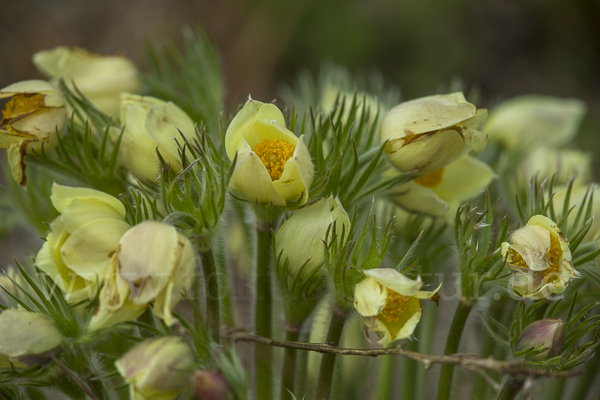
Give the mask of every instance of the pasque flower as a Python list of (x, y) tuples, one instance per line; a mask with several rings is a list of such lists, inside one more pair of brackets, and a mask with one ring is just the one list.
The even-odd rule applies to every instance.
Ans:
[(99, 305), (87, 328), (91, 331), (112, 326), (120, 322), (133, 320), (143, 313), (150, 303), (154, 302), (153, 312), (169, 326), (175, 322), (171, 311), (190, 289), (194, 275), (195, 255), (191, 242), (171, 225), (152, 221), (145, 221), (131, 228), (123, 235), (113, 256), (104, 279), (104, 285), (99, 297)]
[(521, 351), (527, 349), (539, 348), (540, 353), (530, 357), (529, 360), (534, 361), (542, 361), (557, 356), (562, 351), (566, 337), (563, 321), (559, 319), (544, 319), (535, 321), (528, 325), (522, 332), (517, 343), (516, 350)]
[(67, 120), (67, 113), (64, 98), (55, 88), (46, 82), (39, 80), (17, 82), (0, 90), (0, 99), (8, 99), (4, 105), (0, 122), (0, 149), (7, 149), (9, 162), (12, 175), (16, 182), (22, 185), (26, 185), (25, 166), (24, 159), (25, 155), (41, 150), (42, 146), (48, 149), (57, 143), (57, 136), (64, 130)]
[(381, 344), (385, 346), (392, 341), (409, 337), (413, 332), (421, 317), (422, 311), (421, 299), (433, 299), (440, 287), (432, 291), (419, 291), (423, 284), (420, 280), (412, 280), (406, 277), (396, 270), (389, 268), (364, 270), (367, 278), (356, 285), (354, 296), (354, 307), (361, 316), (367, 328), (379, 335)]
[(313, 179), (314, 169), (311, 159), (302, 137), (298, 138), (285, 127), (285, 121), (282, 113), (275, 105), (249, 100), (242, 109), (234, 118), (226, 132), (225, 145), (228, 157), (233, 160), (237, 153), (237, 164), (230, 182), (231, 187), (247, 198), (258, 203), (292, 207), (306, 203), (309, 189)]
[(90, 52), (81, 48), (60, 46), (53, 49), (40, 51), (34, 54), (32, 60), (39, 71), (55, 83), (60, 77), (64, 78), (67, 85), (71, 86), (73, 82), (82, 93), (101, 111), (116, 118), (119, 110), (119, 94), (123, 92), (138, 93), (141, 89), (141, 83), (137, 69), (133, 63), (125, 57), (119, 56), (102, 55)]
[(532, 299), (541, 299), (555, 293), (562, 293), (570, 281), (579, 275), (573, 267), (571, 254), (568, 240), (564, 237), (556, 223), (543, 215), (537, 215), (530, 218), (526, 226), (519, 229), (512, 233), (508, 241), (501, 244), (502, 255), (506, 258), (508, 267), (513, 273), (509, 280), (514, 292), (520, 296)]
[(130, 350), (115, 363), (116, 369), (129, 385), (130, 400), (170, 400), (175, 398), (188, 382), (190, 378), (194, 361), (194, 357), (191, 347), (180, 338), (175, 336), (167, 336), (143, 341)]
[(51, 233), (47, 235), (46, 240), (36, 257), (36, 263), (39, 268), (47, 273), (64, 292), (68, 302), (77, 302), (95, 297), (97, 284), (102, 280), (110, 264), (111, 259), (117, 248), (118, 242), (130, 226), (125, 222), (125, 208), (119, 200), (105, 193), (87, 188), (71, 187), (53, 184), (51, 200), (56, 209), (62, 214), (50, 224)]
[(380, 128), (380, 137), (382, 142), (386, 142), (385, 151), (391, 163), (401, 172), (416, 171), (420, 174), (426, 174), (438, 170), (472, 150), (479, 153), (485, 149), (487, 141), (487, 135), (477, 129), (485, 119), (488, 111), (482, 109), (477, 110), (475, 106), (467, 101), (461, 92), (448, 94), (429, 96), (402, 103), (389, 111), (382, 121)]
[(277, 255), (281, 254), (283, 262), (288, 261), (288, 273), (293, 276), (299, 273), (303, 276), (310, 274), (315, 268), (319, 268), (324, 262), (325, 256), (325, 249), (324, 244), (328, 230), (332, 228), (335, 221), (335, 230), (329, 234), (341, 235), (343, 230), (347, 235), (350, 224), (350, 221), (347, 214), (337, 199), (331, 198), (322, 198), (317, 201), (296, 211), (280, 228), (277, 234), (275, 247)]
[(495, 176), (492, 170), (486, 163), (468, 155), (452, 162), (445, 167), (425, 175), (420, 176), (409, 182), (394, 188), (393, 200), (402, 207), (409, 211), (442, 218), (451, 216), (458, 208), (462, 202), (475, 196), (486, 188)]
[(165, 102), (154, 97), (123, 93), (120, 97), (120, 117), (124, 130), (119, 150), (119, 154), (124, 164), (134, 176), (142, 180), (153, 182), (159, 174), (159, 159), (157, 153), (157, 149), (165, 161), (169, 163), (172, 169), (178, 171), (182, 168), (178, 150), (177, 140), (182, 145), (182, 135), (191, 140), (195, 134), (195, 128), (193, 120), (180, 108), (172, 102)]

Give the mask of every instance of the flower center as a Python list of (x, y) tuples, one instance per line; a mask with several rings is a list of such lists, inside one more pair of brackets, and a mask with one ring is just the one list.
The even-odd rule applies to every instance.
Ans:
[(425, 175), (415, 178), (414, 182), (422, 186), (429, 188), (434, 188), (438, 186), (442, 181), (443, 176), (444, 172), (444, 168), (440, 169)]
[(408, 312), (409, 304), (411, 297), (401, 295), (388, 289), (388, 295), (385, 307), (381, 310), (380, 315), (388, 322), (398, 322), (400, 318), (404, 313)]
[(256, 155), (261, 159), (273, 181), (280, 179), (284, 169), (285, 163), (293, 156), (294, 146), (281, 139), (263, 139), (260, 143), (255, 146), (253, 150)]
[[(548, 253), (548, 268), (541, 271), (544, 276), (545, 277), (550, 274), (558, 273), (560, 270), (560, 258), (562, 254), (562, 250), (560, 246), (559, 239), (558, 240), (554, 234), (550, 234), (550, 247)], [(529, 268), (526, 262), (520, 254), (511, 248), (509, 252), (511, 256), (511, 263), (517, 267), (524, 269), (528, 269)], [(550, 281), (558, 280), (558, 276), (550, 276), (545, 280)]]
[(44, 95), (38, 93), (36, 94), (31, 94), (26, 93), (13, 96), (5, 105), (4, 109), (2, 111), (2, 119), (5, 120), (13, 118), (13, 117), (32, 112), (44, 107)]

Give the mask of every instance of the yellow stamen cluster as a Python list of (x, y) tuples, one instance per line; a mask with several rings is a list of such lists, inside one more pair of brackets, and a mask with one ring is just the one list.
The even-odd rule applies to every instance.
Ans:
[(422, 186), (429, 188), (434, 188), (438, 186), (442, 181), (443, 176), (444, 172), (444, 167), (435, 171), (425, 175), (415, 178), (414, 182)]
[[(554, 274), (560, 272), (560, 259), (562, 254), (562, 250), (560, 246), (559, 239), (551, 234), (550, 237), (549, 261), (549, 267), (543, 271), (545, 277), (550, 274)], [(559, 278), (556, 276), (551, 276), (546, 279), (552, 281)]]
[(404, 313), (408, 312), (409, 304), (408, 304), (412, 298), (408, 296), (404, 296), (390, 290), (389, 289), (387, 300), (385, 307), (381, 310), (380, 315), (388, 322), (398, 322), (400, 318)]
[(285, 164), (293, 155), (294, 150), (294, 146), (281, 139), (263, 139), (260, 143), (255, 146), (253, 150), (256, 155), (261, 159), (273, 181), (280, 179), (282, 175)]
[(524, 269), (529, 269), (528, 265), (523, 258), (518, 252), (511, 248), (512, 249), (509, 249), (510, 258), (509, 262), (515, 266)]
[(2, 112), (2, 119), (9, 119), (19, 115), (29, 113), (44, 107), (44, 95), (40, 94), (28, 94), (26, 93), (13, 96), (5, 105), (5, 109)]

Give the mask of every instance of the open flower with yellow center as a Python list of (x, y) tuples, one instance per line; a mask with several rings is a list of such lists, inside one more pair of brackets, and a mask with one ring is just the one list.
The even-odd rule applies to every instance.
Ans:
[[(407, 183), (394, 188), (393, 200), (403, 208), (409, 211), (441, 218), (445, 217), (451, 218), (458, 208), (464, 201), (474, 197), (479, 193), (487, 188), (494, 176), (492, 169), (484, 162), (470, 156), (464, 156), (443, 168), (419, 177)], [(390, 175), (395, 174), (391, 169)]]
[(102, 55), (90, 52), (81, 48), (60, 46), (53, 49), (40, 51), (33, 55), (32, 60), (37, 69), (55, 84), (61, 76), (70, 87), (74, 83), (77, 87), (99, 110), (115, 118), (119, 116), (119, 94), (123, 92), (134, 93), (139, 93), (141, 89), (141, 81), (136, 67), (130, 60), (122, 56)]
[(258, 203), (292, 207), (306, 203), (310, 186), (314, 175), (314, 168), (308, 150), (303, 141), (303, 137), (297, 138), (292, 132), (285, 128), (285, 121), (282, 113), (275, 105), (249, 100), (232, 121), (226, 132), (225, 145), (228, 157), (233, 160), (237, 154), (237, 164), (230, 182), (231, 187), (247, 198)]
[(448, 94), (429, 96), (402, 103), (391, 110), (384, 118), (380, 127), (380, 137), (382, 142), (386, 142), (385, 151), (391, 163), (401, 172), (417, 171), (422, 174), (430, 173), (440, 169), (472, 150), (480, 154), (485, 148), (487, 143), (487, 135), (477, 130), (487, 116), (487, 111), (482, 109), (477, 110), (475, 106), (467, 101), (461, 92)]
[(509, 237), (509, 241), (501, 244), (502, 255), (506, 258), (508, 266), (513, 272), (509, 280), (514, 292), (520, 296), (536, 300), (547, 297), (554, 293), (562, 293), (570, 281), (579, 275), (573, 267), (571, 254), (568, 241), (562, 234), (557, 224), (547, 217), (541, 215), (537, 215), (530, 218), (526, 226), (517, 230)]
[(58, 287), (63, 290), (68, 301), (74, 303), (87, 299), (93, 299), (96, 295), (97, 284), (101, 282), (109, 266), (120, 239), (129, 228), (129, 224), (125, 222), (125, 207), (118, 199), (103, 192), (87, 188), (70, 187), (54, 184), (52, 188), (51, 200), (54, 206), (61, 214), (50, 224), (51, 232), (36, 257), (36, 263), (39, 268), (49, 274)]
[(67, 120), (67, 113), (64, 98), (55, 88), (46, 82), (39, 80), (17, 82), (0, 90), (0, 100), (8, 99), (3, 106), (0, 124), (0, 149), (8, 149), (8, 158), (12, 175), (16, 182), (22, 185), (26, 185), (25, 167), (24, 158), (26, 154), (31, 154), (35, 151), (40, 151), (43, 145), (47, 149), (57, 144), (57, 136), (64, 130)]
[(379, 335), (381, 344), (385, 346), (392, 341), (409, 337), (413, 332), (421, 317), (422, 311), (421, 299), (428, 299), (436, 301), (435, 296), (441, 285), (433, 291), (419, 291), (423, 284), (420, 280), (412, 280), (406, 277), (396, 270), (389, 268), (382, 268), (363, 271), (367, 278), (356, 285), (354, 296), (354, 307), (361, 316), (367, 328)]

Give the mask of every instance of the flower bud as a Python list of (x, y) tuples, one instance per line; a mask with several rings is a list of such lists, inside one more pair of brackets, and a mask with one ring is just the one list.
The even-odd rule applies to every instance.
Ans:
[(31, 154), (35, 151), (40, 151), (42, 147), (49, 149), (57, 143), (57, 135), (63, 132), (66, 125), (67, 119), (66, 103), (62, 95), (52, 86), (48, 83), (40, 80), (32, 80), (15, 83), (0, 90), (0, 100), (9, 98), (3, 106), (0, 124), (0, 149), (7, 149), (9, 162), (12, 175), (16, 182), (22, 185), (26, 185), (25, 167), (24, 158), (26, 154)]
[(522, 332), (517, 344), (518, 351), (539, 347), (540, 353), (528, 358), (532, 361), (542, 361), (559, 355), (564, 345), (566, 336), (563, 322), (559, 319), (543, 319), (529, 324)]
[(53, 49), (40, 51), (34, 54), (32, 58), (33, 63), (41, 73), (55, 82), (62, 77), (70, 87), (73, 81), (78, 89), (100, 110), (110, 116), (118, 117), (119, 105), (119, 94), (123, 92), (138, 93), (141, 89), (141, 84), (136, 67), (130, 60), (121, 56), (107, 56), (93, 53), (81, 48), (60, 46)]
[(129, 385), (130, 400), (144, 400), (148, 399), (159, 400), (170, 400), (175, 398), (188, 382), (194, 362), (194, 356), (191, 348), (181, 338), (173, 336), (168, 336), (146, 340), (137, 345), (129, 351), (115, 363), (116, 369)]
[(386, 142), (385, 151), (391, 163), (400, 171), (407, 172), (415, 170), (422, 174), (427, 174), (440, 169), (472, 150), (480, 153), (485, 149), (487, 141), (487, 135), (477, 130), (488, 114), (486, 110), (477, 110), (474, 105), (466, 101), (462, 93), (458, 92), (453, 94), (429, 96), (402, 103), (391, 110), (384, 118), (380, 127), (380, 137), (382, 142)]
[(156, 98), (123, 93), (120, 98), (120, 116), (124, 129), (123, 135), (119, 149), (119, 154), (123, 162), (133, 175), (142, 180), (152, 182), (158, 177), (160, 164), (157, 153), (157, 148), (164, 160), (171, 165), (172, 170), (178, 171), (182, 168), (176, 140), (182, 145), (181, 133), (190, 140), (195, 136), (195, 128), (193, 120), (180, 108), (172, 102), (165, 102)]
[(62, 335), (50, 317), (44, 314), (30, 312), (18, 309), (7, 309), (0, 314), (0, 353), (6, 356), (10, 359), (28, 365), (35, 364), (41, 362), (43, 358), (37, 357), (60, 346), (62, 339)]
[(143, 313), (149, 303), (154, 302), (153, 312), (169, 326), (175, 322), (171, 311), (191, 287), (196, 263), (194, 251), (191, 242), (171, 225), (147, 220), (129, 229), (119, 241), (117, 250), (112, 259), (104, 281), (104, 285), (99, 297), (99, 306), (88, 327), (91, 331), (111, 326), (119, 322), (133, 320)]
[(335, 221), (335, 232), (330, 232), (330, 238), (332, 234), (341, 235), (343, 229), (347, 236), (350, 225), (350, 221), (347, 214), (337, 199), (331, 198), (327, 199), (323, 198), (297, 211), (281, 226), (276, 236), (275, 250), (277, 255), (281, 254), (283, 262), (288, 261), (288, 273), (293, 276), (299, 273), (303, 276), (309, 275), (315, 268), (319, 268), (324, 262), (325, 256), (324, 242), (328, 231)]
[(234, 396), (228, 383), (222, 375), (216, 371), (200, 370), (195, 372), (194, 379), (195, 400), (227, 400)]
[(285, 120), (280, 110), (274, 104), (266, 104), (250, 99), (232, 121), (227, 130), (225, 138), (225, 146), (228, 157), (232, 160), (237, 156), (237, 163), (230, 182), (231, 187), (251, 201), (269, 205), (295, 207), (305, 204), (307, 200), (314, 173), (314, 168), (307, 148), (302, 137), (298, 138), (285, 127)]
[(494, 108), (484, 126), (485, 130), (493, 140), (500, 142), (508, 148), (514, 148), (518, 146), (531, 145), (542, 143), (547, 146), (559, 147), (571, 142), (586, 111), (586, 106), (582, 101), (574, 99), (563, 99), (549, 96), (525, 95), (505, 101)]

